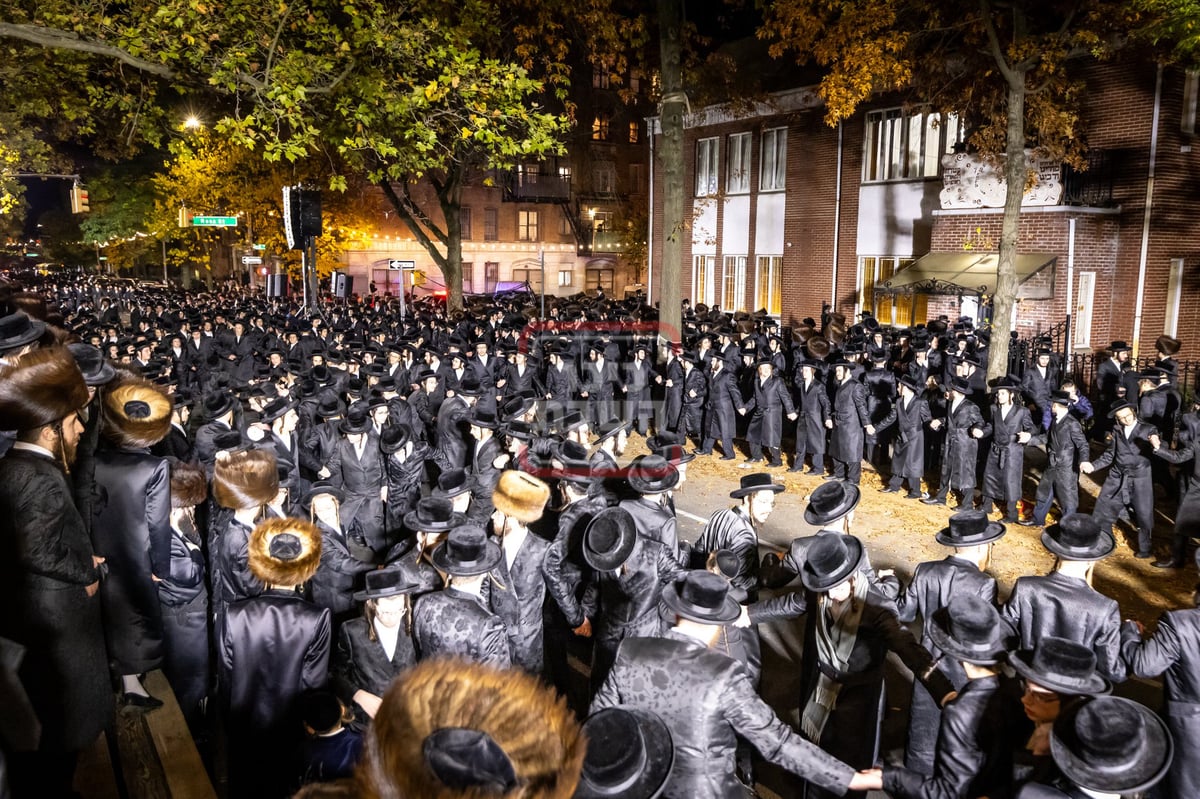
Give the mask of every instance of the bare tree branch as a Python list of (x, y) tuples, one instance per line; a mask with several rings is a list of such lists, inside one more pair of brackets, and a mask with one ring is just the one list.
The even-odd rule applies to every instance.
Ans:
[(43, 47), (89, 53), (115, 59), (144, 72), (170, 80), (179, 79), (178, 73), (169, 67), (139, 58), (117, 47), (99, 42), (84, 39), (73, 33), (41, 26), (6, 23), (0, 22), (0, 36), (21, 40)]

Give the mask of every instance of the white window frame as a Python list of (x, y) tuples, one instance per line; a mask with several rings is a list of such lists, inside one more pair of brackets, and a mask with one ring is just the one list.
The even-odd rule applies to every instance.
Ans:
[(752, 133), (747, 132), (728, 135), (728, 144), (726, 178), (726, 194), (748, 194), (750, 190), (750, 183), (752, 144)]
[(558, 270), (558, 281), (557, 285), (560, 287), (568, 287), (572, 285), (573, 281), (573, 270)]
[(711, 306), (715, 303), (715, 290), (716, 256), (708, 255), (698, 255), (693, 258), (692, 287), (692, 304), (702, 303)]
[(1163, 334), (1172, 337), (1177, 337), (1179, 314), (1181, 304), (1186, 260), (1182, 258), (1171, 258), (1170, 263), (1170, 269), (1167, 287), (1166, 304)]
[(696, 170), (695, 197), (715, 196), (718, 192), (719, 162), (719, 137), (712, 137), (698, 140), (696, 144)]
[(786, 186), (787, 142), (787, 127), (782, 127), (764, 130), (762, 136), (760, 179), (759, 191), (784, 191)]
[(941, 155), (953, 152), (962, 135), (960, 121), (955, 114), (942, 115), (931, 111), (908, 112), (901, 108), (871, 110), (866, 116), (863, 156), (863, 182), (884, 182), (931, 179), (939, 177)]
[(535, 210), (518, 210), (518, 241), (539, 241), (539, 227), (540, 223), (539, 212)]
[(755, 308), (765, 308), (768, 314), (774, 316), (780, 316), (782, 312), (782, 293), (781, 289), (782, 271), (782, 254), (772, 254), (756, 256), (756, 271)]
[(743, 255), (727, 255), (723, 257), (722, 294), (721, 301), (723, 309), (729, 311), (745, 311), (745, 296), (747, 256)]

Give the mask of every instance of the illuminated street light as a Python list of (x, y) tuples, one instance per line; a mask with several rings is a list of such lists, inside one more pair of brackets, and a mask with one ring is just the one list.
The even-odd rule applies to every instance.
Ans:
[(183, 121), (183, 127), (186, 129), (192, 130), (200, 128), (202, 124), (199, 118), (194, 115), (190, 115)]

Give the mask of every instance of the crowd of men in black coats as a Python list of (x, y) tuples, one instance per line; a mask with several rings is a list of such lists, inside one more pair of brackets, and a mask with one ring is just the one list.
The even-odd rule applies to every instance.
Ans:
[[(157, 709), (141, 675), (160, 667), (197, 732), (221, 719), (233, 795), (268, 796), (351, 775), (395, 680), (420, 661), (449, 657), (538, 675), (596, 723), (577, 796), (735, 796), (752, 789), (754, 769), (745, 744), (798, 776), (812, 797), (883, 788), (897, 796), (1115, 795), (1148, 789), (1168, 772), (1171, 797), (1200, 789), (1193, 750), (1197, 623), (1189, 609), (1169, 614), (1147, 642), (1091, 584), (1093, 566), (1113, 549), (1112, 522), (1131, 510), (1139, 557), (1149, 557), (1155, 479), (1174, 497), (1168, 464), (1191, 461), (1196, 414), (1182, 414), (1172, 360), (1180, 342), (1161, 338), (1159, 367), (1133, 374), (1121, 341), (1098, 371), (1094, 408), (1043, 348), (1021, 377), (984, 384), (987, 335), (962, 319), (889, 332), (869, 317), (850, 327), (837, 312), (801, 322), (786, 343), (771, 317), (686, 308), (682, 343), (659, 345), (655, 310), (640, 302), (553, 302), (545, 320), (521, 297), (488, 300), (451, 315), (430, 299), (403, 315), (387, 301), (331, 305), (318, 314), (233, 288), (205, 295), (88, 284), (3, 287), (0, 300), (0, 428), (7, 428), (0, 468), (3, 599), (18, 612), (0, 630), (22, 653), (24, 735), (4, 742), (17, 796), (68, 793), (74, 755), (111, 723), (114, 687), (124, 713)], [(852, 524), (864, 461), (886, 476), (881, 490), (959, 509), (937, 539), (954, 552), (946, 561), (920, 565), (906, 589), (890, 573), (874, 571)], [(754, 623), (806, 617), (801, 733), (791, 730), (756, 694), (761, 665)], [(747, 473), (693, 546), (677, 538), (674, 501), (696, 456), (736, 458), (735, 439), (748, 441)], [(765, 469), (783, 467), (783, 434), (795, 431), (794, 470), (831, 478), (812, 494), (805, 519), (822, 532), (795, 540), (787, 555), (760, 564), (757, 533), (782, 488)], [(522, 763), (488, 735), (452, 740), (430, 734), (421, 758), (450, 787), (523, 784)], [(1055, 500), (1062, 513), (1042, 538), (1058, 561), (1053, 575), (1021, 578), (1001, 610), (987, 561), (1006, 524), (1044, 525)], [(885, 655), (896, 652), (916, 676), (906, 766), (878, 769)], [(1167, 725), (1135, 704), (1101, 696), (1129, 673), (1169, 675)], [(1193, 480), (1181, 496), (1172, 554), (1154, 565), (1182, 567), (1194, 517)], [(1048, 455), (1031, 512), (1023, 507), (1024, 449), (1042, 443)], [(1092, 516), (1078, 514), (1079, 474), (1109, 469)], [(566, 657), (586, 643), (591, 685), (582, 690)], [(645, 435), (650, 454), (624, 462), (630, 433)], [(628, 741), (642, 741), (641, 768), (629, 767)], [(1138, 764), (1097, 782), (1134, 749)], [(1003, 678), (1005, 661), (1025, 679), (1024, 693)], [(1102, 730), (1118, 730), (1125, 748), (1116, 753)], [(798, 578), (799, 591), (759, 597)], [(599, 736), (634, 724), (640, 735)], [(903, 625), (923, 620), (920, 640)]]

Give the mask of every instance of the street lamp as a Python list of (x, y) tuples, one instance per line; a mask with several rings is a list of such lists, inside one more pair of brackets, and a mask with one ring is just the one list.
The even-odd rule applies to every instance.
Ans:
[(185, 129), (194, 130), (202, 127), (202, 123), (198, 117), (194, 115), (190, 115), (183, 121), (183, 126)]

